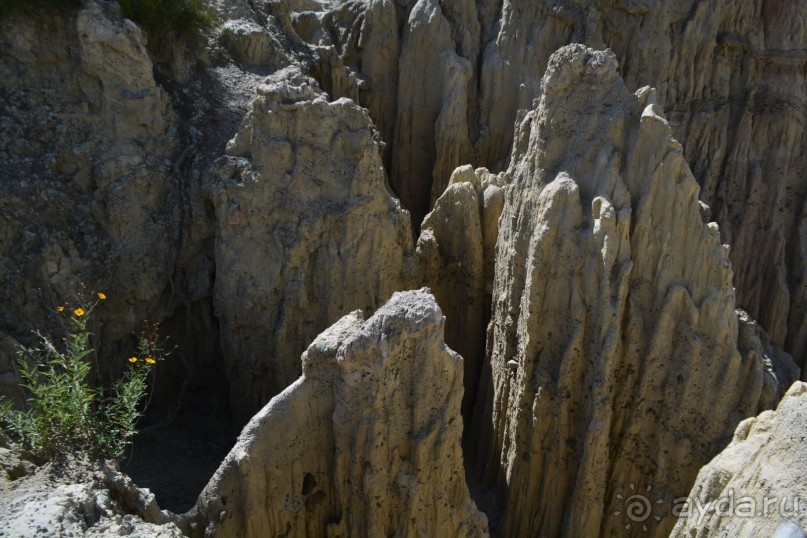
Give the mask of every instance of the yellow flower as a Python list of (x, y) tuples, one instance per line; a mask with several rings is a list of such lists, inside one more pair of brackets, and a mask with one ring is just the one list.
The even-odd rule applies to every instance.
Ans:
[(156, 361), (151, 357), (146, 357), (145, 360), (145, 362), (151, 365), (156, 364)]
[(59, 305), (58, 307), (57, 305), (57, 311), (59, 312), (63, 312), (64, 310), (64, 306)]
[(139, 360), (135, 357), (131, 357), (127, 360), (131, 363), (135, 363)]
[(78, 317), (80, 317), (84, 315), (85, 314), (85, 310), (82, 308), (80, 307), (72, 311)]
[(97, 296), (98, 296), (100, 300), (106, 300), (107, 296), (102, 292), (97, 292)]

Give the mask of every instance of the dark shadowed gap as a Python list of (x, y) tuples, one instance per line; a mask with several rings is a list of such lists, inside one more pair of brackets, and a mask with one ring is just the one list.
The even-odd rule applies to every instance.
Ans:
[(219, 343), (219, 331), (209, 299), (186, 305), (177, 316), (164, 322), (166, 332), (179, 342), (179, 348), (168, 357), (158, 375), (153, 399), (139, 425), (140, 431), (122, 464), (122, 470), (131, 476), (140, 487), (148, 488), (154, 493), (161, 508), (180, 513), (190, 509), (205, 486), (236, 441), (237, 434), (230, 409), (229, 388)]

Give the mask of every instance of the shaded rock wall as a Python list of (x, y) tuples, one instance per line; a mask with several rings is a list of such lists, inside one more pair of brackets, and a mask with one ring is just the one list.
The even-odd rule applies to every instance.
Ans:
[(283, 534), (290, 536), (487, 536), (487, 520), (470, 499), (465, 481), (460, 444), (463, 359), (443, 343), (443, 315), (429, 291), (421, 290), (396, 294), (366, 322), (359, 311), (347, 315), (317, 337), (302, 356), (303, 376), (275, 398), (252, 419), (186, 519), (185, 526), (192, 535), (221, 536), (263, 536)]
[(418, 278), (432, 289), (446, 316), (446, 343), (461, 354), (465, 360), (465, 394), (462, 408), (464, 417), (470, 420), (470, 413), (476, 399), (476, 389), (484, 358), (486, 331), (490, 317), (491, 296), (499, 218), (504, 204), (504, 188), (508, 180), (504, 174), (495, 175), (483, 168), (475, 170), (468, 165), (455, 169), (449, 181), (449, 185), (437, 201), (432, 211), (425, 217), (417, 244)]
[[(476, 421), (482, 479), (498, 488), (503, 514), (500, 531), (505, 537), (529, 534), (577, 536), (624, 534), (617, 495), (634, 487), (652, 486), (662, 500), (685, 494), (701, 465), (718, 452), (741, 419), (774, 404), (798, 371), (787, 356), (760, 356), (761, 343), (752, 349), (739, 348), (731, 267), (716, 224), (701, 221), (697, 185), (649, 87), (631, 95), (618, 75), (616, 56), (574, 45), (560, 49), (550, 59), (537, 108), (520, 125), (508, 174), (512, 178), (499, 226), (487, 371), (483, 372)], [(666, 513), (650, 532), (657, 537), (667, 534), (675, 521)], [(771, 363), (781, 362), (785, 379), (778, 379)]]
[(155, 82), (143, 32), (131, 22), (121, 19), (115, 5), (89, 2), (79, 12), (22, 12), (0, 19), (0, 69), (3, 75), (0, 165), (0, 275), (3, 299), (0, 303), (0, 329), (18, 337), (34, 326), (48, 328), (44, 308), (55, 306), (56, 296), (69, 296), (81, 280), (106, 291), (104, 344), (127, 336), (144, 319), (159, 310), (162, 296), (169, 289), (181, 235), (179, 186), (173, 173), (173, 157), (177, 144), (176, 118), (166, 92)]

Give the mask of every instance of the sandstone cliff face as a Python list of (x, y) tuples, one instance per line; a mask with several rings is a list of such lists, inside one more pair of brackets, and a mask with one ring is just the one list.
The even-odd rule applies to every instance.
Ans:
[[(788, 523), (807, 528), (807, 515), (804, 504), (807, 500), (807, 490), (805, 476), (807, 472), (807, 453), (803, 439), (807, 424), (807, 384), (798, 381), (788, 391), (775, 411), (768, 411), (740, 423), (729, 446), (702, 469), (690, 494), (688, 504), (681, 503), (682, 518), (675, 527), (671, 536), (694, 538), (698, 537), (773, 536), (778, 528), (792, 528)], [(802, 532), (791, 536), (804, 536)]]
[(658, 88), (657, 101), (669, 114), (670, 122), (726, 240), (731, 245), (739, 303), (771, 333), (772, 339), (804, 364), (807, 341), (807, 269), (804, 233), (807, 226), (807, 187), (802, 170), (807, 149), (803, 126), (807, 89), (804, 78), (807, 7), (803, 3), (755, 0), (736, 5), (715, 0), (650, 2), (489, 0), (474, 3), (421, 0), (403, 5), (387, 0), (347, 3), (304, 20), (317, 20), (318, 32), (301, 32), (302, 38), (333, 49), (325, 62), (347, 83), (326, 88), (340, 95), (356, 96), (369, 111), (384, 137), (391, 184), (417, 223), (443, 191), (452, 169), (467, 162), (496, 171), (506, 169), (519, 109), (528, 109), (541, 92), (539, 83), (551, 54), (559, 47), (576, 41), (598, 49), (611, 48), (619, 59), (619, 71), (632, 91), (647, 84)]
[(357, 309), (374, 310), (402, 285), (404, 258), (413, 247), (408, 214), (388, 191), (377, 135), (366, 112), (345, 98), (330, 102), (314, 81), (289, 67), (267, 78), (257, 89), (258, 94), (234, 139), (226, 147), (230, 157), (222, 161), (209, 187), (214, 206), (216, 227), (214, 305), (222, 327), (222, 340), (236, 412), (243, 421), (299, 376), (299, 355), (316, 334), (345, 313)]
[[(504, 536), (533, 535), (595, 536), (624, 531), (617, 494), (650, 485), (665, 501), (688, 490), (700, 466), (716, 453), (741, 419), (773, 404), (792, 379), (777, 379), (770, 362), (788, 363), (789, 356), (760, 357), (758, 349), (738, 349), (738, 323), (734, 308), (731, 267), (716, 224), (702, 222), (698, 202), (698, 187), (649, 87), (631, 95), (619, 77), (615, 55), (574, 45), (560, 49), (550, 59), (537, 108), (519, 125), (508, 175), (512, 178), (499, 227), (487, 369), (482, 378), (477, 410), (482, 478), (498, 487), (503, 513), (500, 531)], [(675, 520), (664, 513), (650, 533), (659, 537), (669, 532)]]
[(487, 521), (471, 500), (465, 483), (461, 449), (462, 358), (443, 343), (443, 315), (429, 291), (423, 289), (396, 294), (366, 322), (358, 311), (345, 316), (313, 341), (303, 356), (303, 376), (275, 398), (253, 418), (201, 496), (185, 524), (193, 535), (222, 536), (486, 536)]

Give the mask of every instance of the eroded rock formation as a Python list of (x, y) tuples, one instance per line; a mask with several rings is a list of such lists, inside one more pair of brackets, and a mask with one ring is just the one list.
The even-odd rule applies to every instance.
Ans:
[[(500, 531), (504, 536), (539, 535), (590, 536), (624, 533), (617, 494), (650, 485), (664, 499), (687, 492), (699, 468), (718, 452), (740, 420), (774, 404), (792, 379), (778, 379), (769, 363), (790, 361), (788, 356), (760, 357), (758, 349), (738, 349), (738, 327), (730, 263), (716, 224), (701, 222), (697, 186), (650, 87), (631, 94), (619, 76), (615, 55), (572, 44), (553, 54), (542, 82), (542, 95), (537, 107), (519, 124), (508, 174), (511, 180), (499, 229), (487, 369), (480, 388), (478, 425), (483, 479), (499, 488), (503, 514)], [(675, 521), (667, 513), (650, 532), (658, 537), (668, 533)]]
[[(701, 470), (687, 501), (680, 504), (682, 518), (675, 527), (671, 536), (688, 538), (746, 536), (773, 536), (779, 527), (791, 523), (802, 529), (807, 528), (807, 511), (804, 504), (807, 500), (807, 446), (804, 442), (804, 433), (807, 429), (807, 384), (798, 381), (788, 390), (775, 411), (766, 411), (758, 416), (747, 419), (739, 424), (730, 445)], [(789, 536), (785, 533), (776, 536)]]
[(487, 519), (474, 505), (465, 482), (460, 445), (463, 359), (443, 343), (444, 315), (427, 289), (394, 294), (390, 300), (365, 322), (359, 310), (345, 316), (313, 341), (303, 356), (303, 376), (275, 398), (248, 423), (235, 446), (200, 497), (184, 525), (192, 535), (237, 536), (426, 536), (486, 536)]
[[(61, 466), (49, 464), (23, 476), (14, 476), (12, 481), (7, 482), (4, 476), (0, 476), (0, 532), (6, 536), (74, 536), (103, 537), (124, 535), (139, 538), (180, 538), (184, 535), (176, 525), (170, 521), (170, 514), (160, 510), (152, 493), (137, 487), (130, 478), (107, 466), (90, 470), (76, 464), (65, 466), (63, 461)], [(3, 456), (0, 468), (8, 461)]]
[(292, 66), (266, 78), (237, 134), (226, 149), (231, 157), (222, 161), (209, 187), (216, 214), (215, 260), (217, 269), (214, 306), (222, 326), (222, 343), (234, 396), (232, 405), (243, 421), (299, 376), (299, 355), (319, 331), (354, 309), (374, 310), (402, 286), (405, 257), (413, 247), (408, 214), (389, 192), (381, 159), (379, 141), (367, 113), (346, 98), (330, 102), (314, 81)]
[(453, 168), (469, 162), (496, 171), (506, 169), (519, 110), (532, 108), (532, 101), (541, 96), (540, 81), (550, 56), (558, 47), (575, 42), (615, 52), (626, 85), (633, 90), (648, 84), (657, 88), (657, 102), (669, 113), (670, 123), (725, 239), (730, 244), (739, 304), (763, 324), (774, 340), (803, 364), (807, 342), (807, 248), (803, 242), (807, 223), (807, 187), (802, 170), (807, 147), (804, 131), (807, 89), (804, 77), (807, 9), (804, 3), (755, 0), (738, 5), (717, 1), (576, 1), (489, 0), (477, 2), (445, 2), (421, 0), (404, 5), (388, 0), (369, 0), (322, 7), (316, 17), (311, 13), (304, 19), (318, 21), (318, 33), (301, 33), (302, 38), (333, 49), (325, 61), (344, 83), (327, 87), (338, 95), (356, 95), (374, 118), (389, 146), (386, 150), (391, 184), (418, 223), (441, 193)]
[[(254, 418), (185, 523), (193, 534), (484, 534), (485, 522), (468, 497), (459, 450), (461, 396), (470, 458), (498, 502), (493, 525), (498, 534), (625, 535), (623, 500), (630, 490), (651, 486), (666, 507), (689, 489), (700, 466), (725, 447), (737, 422), (775, 404), (798, 370), (781, 347), (804, 364), (807, 341), (807, 183), (804, 178), (806, 6), (800, 2), (634, 1), (539, 2), (520, 0), (211, 1), (222, 25), (174, 58), (109, 4), (88, 0), (79, 10), (19, 12), (1, 20), (0, 207), (0, 371), (3, 390), (14, 390), (13, 347), (41, 319), (43, 306), (81, 279), (109, 290), (98, 346), (113, 372), (119, 345), (144, 317), (162, 320), (184, 338), (164, 390), (181, 399), (191, 377), (230, 392), (238, 425), (283, 390)], [(401, 294), (364, 322), (395, 291), (429, 284), (445, 314), (445, 340), (464, 360), (444, 348), (440, 310), (423, 291)], [(649, 532), (660, 537), (676, 522), (664, 511)], [(708, 532), (736, 532), (710, 519)], [(549, 55), (572, 41), (614, 54), (574, 46)], [(711, 486), (702, 490), (705, 500), (721, 493)]]

